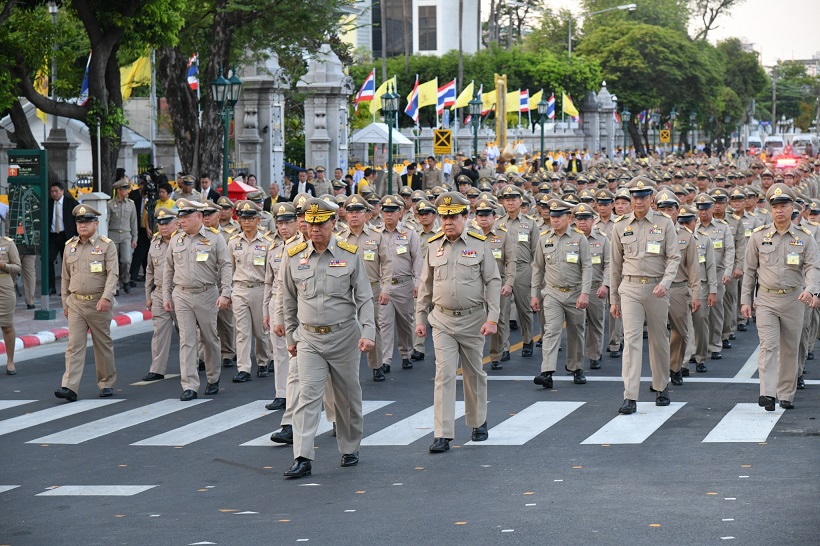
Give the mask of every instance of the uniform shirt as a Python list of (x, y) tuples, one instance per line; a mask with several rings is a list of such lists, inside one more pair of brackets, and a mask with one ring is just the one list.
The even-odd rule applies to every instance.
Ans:
[(484, 236), (469, 232), (466, 228), (455, 241), (450, 241), (442, 232), (430, 239), (427, 254), (423, 262), (421, 277), (416, 308), (416, 324), (426, 324), (431, 304), (450, 310), (467, 310), (482, 305), (487, 305), (487, 321), (497, 323), (499, 318), (501, 280), (497, 265)]
[(583, 232), (574, 228), (568, 228), (563, 234), (559, 235), (551, 227), (540, 233), (539, 249), (535, 254), (532, 275), (531, 297), (541, 299), (546, 293), (546, 286), (561, 288), (575, 288), (580, 287), (581, 293), (589, 295), (592, 281), (592, 268), (588, 241)]
[(294, 236), (289, 239), (284, 241), (277, 235), (269, 252), (268, 266), (266, 271), (264, 303), (263, 313), (270, 313), (270, 302), (273, 301), (273, 314), (270, 322), (274, 325), (284, 325), (282, 306), (281, 279), (282, 274), (281, 266), (288, 249), (302, 242), (303, 238), (301, 232), (297, 232)]
[(819, 266), (817, 244), (809, 231), (802, 227), (790, 223), (787, 232), (780, 234), (773, 224), (758, 227), (750, 237), (746, 253), (744, 275), (741, 296), (741, 305), (751, 305), (752, 295), (756, 284), (771, 290), (792, 289), (804, 288), (814, 294), (820, 291)]
[(15, 278), (22, 270), (20, 255), (16, 245), (12, 239), (8, 237), (2, 237), (0, 240), (0, 259), (4, 264), (0, 271), (0, 277), (7, 277), (11, 276)]
[(650, 209), (644, 218), (638, 220), (632, 212), (619, 218), (613, 227), (611, 243), (611, 271), (610, 275), (611, 303), (620, 305), (619, 287), (624, 276), (662, 277), (660, 283), (668, 290), (675, 277), (680, 261), (680, 254), (674, 226), (671, 220), (663, 214)]
[(275, 220), (272, 215), (268, 212), (263, 210), (260, 214), (261, 214), (261, 219), (259, 223), (258, 228), (262, 233), (269, 233), (267, 232), (276, 233), (276, 227)]
[(217, 228), (219, 232), (225, 231), (232, 235), (236, 230), (240, 229), (239, 223), (232, 218), (227, 223), (223, 224), (220, 222)]
[(592, 283), (599, 283), (608, 287), (610, 280), (610, 267), (611, 251), (609, 238), (594, 226), (586, 240), (589, 244), (590, 260), (592, 267)]
[(130, 235), (132, 243), (137, 243), (138, 231), (136, 205), (129, 197), (122, 201), (116, 198), (108, 201), (107, 205), (108, 213), (108, 227), (109, 233), (126, 234)]
[(420, 254), (423, 263), (427, 253), (429, 239), (441, 232), (440, 228), (435, 228), (430, 231), (423, 231), (419, 223), (419, 229), (416, 231), (419, 237), (420, 245)]
[(382, 234), (392, 259), (392, 278), (409, 276), (413, 278), (414, 286), (418, 286), (422, 264), (419, 239), (415, 230), (406, 228), (399, 222), (393, 232), (385, 229)]
[(193, 201), (203, 202), (200, 192), (193, 188), (191, 194), (187, 195), (183, 193), (181, 188), (173, 192), (172, 197), (175, 201), (183, 198)]
[(515, 259), (518, 264), (531, 264), (537, 248), (539, 235), (535, 221), (521, 214), (519, 214), (514, 220), (507, 214), (496, 221), (495, 226), (506, 229), (508, 233), (513, 239), (516, 248)]
[(95, 234), (83, 243), (78, 235), (71, 238), (65, 245), (62, 273), (61, 292), (63, 307), (66, 308), (66, 301), (71, 294), (90, 295), (102, 294), (101, 298), (112, 300), (117, 286), (119, 266), (117, 253), (115, 244), (109, 238)]
[(234, 234), (228, 241), (228, 251), (230, 255), (234, 282), (251, 283), (264, 283), (265, 279), (266, 264), (269, 248), (273, 241), (271, 237), (257, 229), (256, 234), (249, 240), (243, 231)]
[(203, 225), (197, 233), (190, 235), (180, 230), (171, 238), (169, 250), (166, 254), (166, 261), (162, 285), (164, 301), (171, 301), (172, 292), (175, 286), (193, 289), (212, 285), (219, 286), (222, 296), (230, 299), (231, 289), (231, 261), (224, 238), (213, 228), (208, 228)]
[(428, 168), (422, 171), (423, 183), (423, 190), (431, 189), (435, 186), (441, 185), (444, 181), (443, 173), (435, 167), (431, 167), (433, 168)]
[[(145, 288), (146, 292), (146, 300), (151, 299), (153, 292), (157, 289), (161, 290), (165, 265), (166, 254), (169, 247), (169, 242), (165, 241), (158, 232), (152, 239), (150, 243), (146, 268)], [(172, 237), (179, 231), (176, 231), (170, 236)]]
[(481, 228), (477, 227), (475, 233), (486, 236), (486, 240), (496, 261), (497, 266), (501, 277), (502, 285), (513, 285), (515, 280), (516, 267), (515, 263), (515, 244), (506, 229), (493, 226), (486, 235)]
[(717, 273), (713, 249), (711, 239), (706, 231), (696, 229), (693, 234), (696, 244), (697, 258), (700, 270), (699, 278), (701, 283), (707, 283), (706, 291), (699, 294), (702, 300), (709, 294), (717, 294)]
[(806, 220), (802, 218), (798, 225), (806, 228), (813, 236), (815, 238), (815, 242), (820, 246), (820, 224)]
[(283, 316), (288, 346), (295, 345), (294, 335), (300, 323), (318, 326), (339, 324), (358, 319), (362, 329), (361, 338), (375, 341), (375, 322), (371, 288), (362, 259), (357, 253), (357, 247), (331, 237), (327, 247), (322, 253), (316, 251), (311, 241), (300, 243), (288, 249), (281, 267), (281, 285)]
[(723, 219), (730, 227), (735, 250), (734, 255), (734, 260), (733, 269), (740, 269), (742, 272), (746, 244), (745, 229), (742, 223), (733, 213), (724, 217)]
[(713, 251), (714, 249), (716, 267), (718, 275), (722, 275), (725, 271), (731, 272), (735, 262), (735, 256), (734, 239), (730, 227), (726, 221), (715, 218), (713, 218), (708, 226), (703, 225), (699, 220), (697, 224), (697, 229), (706, 232), (712, 241)]
[(697, 241), (689, 230), (685, 227), (678, 225), (676, 228), (676, 236), (678, 241), (681, 258), (677, 273), (674, 279), (675, 283), (687, 282), (690, 289), (692, 299), (700, 299), (699, 295), (700, 285), (700, 266), (698, 260), (698, 254)]
[(616, 216), (613, 213), (606, 222), (602, 221), (599, 217), (593, 227), (596, 228), (601, 232), (609, 239), (611, 239), (612, 230)]
[(341, 240), (356, 246), (363, 261), (370, 284), (379, 283), (381, 292), (389, 294), (393, 272), (393, 256), (382, 232), (365, 225), (361, 233), (357, 236), (347, 227), (341, 231), (337, 237)]
[[(742, 225), (741, 229), (747, 242), (751, 235), (753, 230), (763, 224), (762, 219), (757, 215), (750, 214), (748, 211), (743, 210), (741, 214), (736, 213), (733, 215)], [(745, 257), (745, 245), (744, 247), (744, 259)]]

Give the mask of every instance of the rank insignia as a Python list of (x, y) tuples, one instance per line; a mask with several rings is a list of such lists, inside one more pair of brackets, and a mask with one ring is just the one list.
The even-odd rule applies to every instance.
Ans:
[(438, 257), (443, 256), (444, 254), (444, 249), (445, 248), (441, 247), (437, 250), (436, 255)]
[(242, 243), (236, 243), (235, 246), (235, 250), (242, 250), (243, 246), (242, 247)]
[(466, 249), (461, 251), (463, 252), (461, 253), (462, 257), (473, 258), (477, 257), (476, 251), (472, 250)]
[(346, 267), (346, 261), (342, 260), (330, 260), (328, 264), (329, 267)]
[(95, 248), (91, 250), (91, 254), (94, 255), (102, 255), (103, 253), (101, 248), (99, 247), (95, 247)]

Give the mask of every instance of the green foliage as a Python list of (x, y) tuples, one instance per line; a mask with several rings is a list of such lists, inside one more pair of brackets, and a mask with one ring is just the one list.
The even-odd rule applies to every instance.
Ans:
[[(584, 22), (584, 33), (591, 33), (602, 27), (611, 25), (618, 22), (629, 21), (635, 23), (662, 27), (686, 34), (690, 13), (688, 0), (637, 0), (635, 11), (617, 10), (597, 15), (589, 16)], [(583, 11), (588, 13), (616, 7), (630, 2), (627, 0), (582, 0)]]
[(112, 102), (109, 103), (107, 108), (102, 107), (102, 103), (94, 97), (90, 97), (89, 100), (90, 107), (86, 119), (86, 124), (91, 131), (91, 135), (96, 135), (97, 118), (100, 122), (100, 133), (103, 138), (110, 138), (119, 137), (120, 128), (124, 125), (128, 125), (128, 121), (124, 116), (123, 110), (117, 106)]
[[(779, 63), (772, 71), (772, 79), (776, 87), (777, 102), (776, 107), (776, 115), (778, 119), (784, 118), (795, 120), (796, 126), (807, 131), (814, 116), (807, 112), (816, 112), (818, 97), (820, 97), (820, 77), (812, 77), (807, 74), (805, 66), (799, 63), (788, 61)], [(772, 91), (771, 84), (760, 91), (757, 97), (758, 108), (755, 116), (759, 119), (771, 119), (772, 104), (771, 99)]]
[(573, 48), (578, 44), (581, 29), (577, 20), (570, 10), (564, 9), (555, 12), (551, 9), (546, 9), (542, 14), (535, 30), (526, 36), (523, 43), (523, 47), (526, 51), (535, 52), (548, 51), (560, 56), (567, 54), (569, 30), (569, 21), (572, 21), (572, 32)]
[(768, 86), (768, 77), (759, 62), (758, 55), (755, 51), (750, 52), (745, 50), (740, 40), (736, 38), (731, 38), (717, 44), (716, 49), (720, 57), (723, 69), (723, 83), (733, 90), (744, 104)]

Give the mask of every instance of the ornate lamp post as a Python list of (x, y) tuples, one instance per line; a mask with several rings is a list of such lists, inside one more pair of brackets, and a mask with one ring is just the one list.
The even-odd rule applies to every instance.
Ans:
[(234, 115), (235, 107), (241, 93), (242, 82), (236, 75), (235, 67), (232, 74), (229, 79), (224, 78), (222, 68), (220, 65), (218, 77), (211, 84), (211, 92), (223, 122), (223, 165), (222, 188), (222, 195), (227, 196), (228, 192), (229, 164), (229, 128), (230, 120)]
[(675, 122), (678, 114), (674, 106), (669, 115), (671, 128), (671, 135), (670, 144), (671, 142), (670, 152), (674, 154), (675, 138)]
[(697, 113), (693, 110), (690, 114), (691, 141), (690, 150), (694, 153), (696, 146), (696, 130), (695, 125), (697, 117)]
[(543, 97), (543, 89), (542, 92), (542, 98), (537, 105), (537, 111), (539, 115), (540, 133), (540, 147), (541, 159), (540, 164), (541, 168), (545, 168), (544, 141), (544, 126), (547, 119), (549, 104)]
[(624, 152), (624, 159), (626, 158), (627, 152), (627, 136), (628, 126), (631, 119), (631, 112), (624, 105), (621, 115), (622, 127), (624, 135), (624, 142), (623, 146)]
[(478, 143), (478, 129), (482, 112), (482, 101), (479, 99), (477, 94), (468, 102), (468, 109), (471, 119), (471, 124), (473, 128), (473, 145), (474, 157), (478, 157), (477, 149)]
[(393, 161), (392, 134), (393, 126), (395, 122), (395, 117), (398, 111), (399, 95), (393, 91), (392, 86), (389, 86), (387, 92), (381, 97), (382, 105), (382, 110), (384, 114), (388, 132), (388, 163), (387, 167), (388, 183), (388, 195), (392, 195)]

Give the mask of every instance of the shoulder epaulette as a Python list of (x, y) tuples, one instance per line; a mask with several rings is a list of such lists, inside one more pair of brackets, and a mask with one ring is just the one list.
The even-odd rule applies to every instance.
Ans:
[(702, 229), (696, 231), (700, 234), (708, 237), (709, 235), (709, 233)]
[(728, 225), (728, 222), (726, 220), (718, 218), (713, 218), (720, 223), (725, 224), (723, 225)]
[(488, 238), (485, 235), (479, 234), (469, 231), (468, 230), (468, 235), (480, 240), (484, 241)]
[(110, 239), (105, 236), (100, 236), (100, 240), (105, 243), (111, 243), (111, 239)]
[(357, 253), (358, 247), (355, 245), (341, 240), (337, 242), (337, 246), (353, 254)]
[(532, 215), (526, 215), (524, 216), (533, 221), (536, 221), (537, 219), (537, 217)]
[(625, 215), (621, 215), (615, 218), (614, 217), (613, 223), (616, 223), (623, 220), (625, 217)]
[(270, 233), (272, 232), (268, 231), (264, 236), (264, 237), (267, 241), (271, 242), (273, 241), (273, 237), (271, 237)]
[(291, 257), (307, 248), (307, 243), (303, 241), (303, 242), (292, 247), (287, 250), (289, 257)]
[(175, 230), (171, 235), (172, 237), (176, 235), (179, 231), (179, 229)]
[(501, 226), (500, 225), (497, 229), (501, 230), (499, 231), (507, 232), (507, 229), (505, 227)]
[(13, 241), (13, 239), (7, 236), (2, 237), (6, 240), (14, 242)]
[[(236, 232), (236, 228), (232, 226), (228, 226), (224, 228), (223, 227), (223, 231), (228, 232), (226, 233), (232, 234), (235, 230)], [(215, 229), (217, 228), (209, 228), (211, 229), (218, 232), (219, 231)]]
[(296, 239), (299, 235), (299, 233), (294, 234), (292, 237), (285, 241), (285, 244), (289, 244)]
[(761, 225), (753, 230), (753, 233), (755, 233), (762, 230), (766, 227), (765, 225)]
[(153, 235), (152, 240), (158, 240), (156, 239), (161, 238), (161, 235), (158, 231), (157, 233)]
[(220, 232), (215, 228), (211, 227), (207, 228), (214, 233), (217, 234)]
[(233, 235), (228, 239), (231, 240), (235, 239), (239, 237), (239, 234), (238, 233)]
[(444, 232), (440, 232), (435, 235), (431, 237), (428, 239), (428, 243), (444, 237)]
[(797, 226), (805, 233), (809, 235), (813, 235), (812, 234), (805, 226), (801, 225)]
[(665, 217), (671, 220), (671, 216), (668, 214), (662, 211), (659, 211), (660, 214)]
[(540, 232), (539, 236), (543, 236), (547, 234), (550, 230), (552, 228), (548, 228), (543, 231)]
[(384, 227), (372, 225), (370, 226), (372, 230), (378, 233), (383, 233), (384, 231)]
[(573, 227), (574, 231), (582, 235), (584, 235), (583, 231), (577, 228), (577, 227)]

